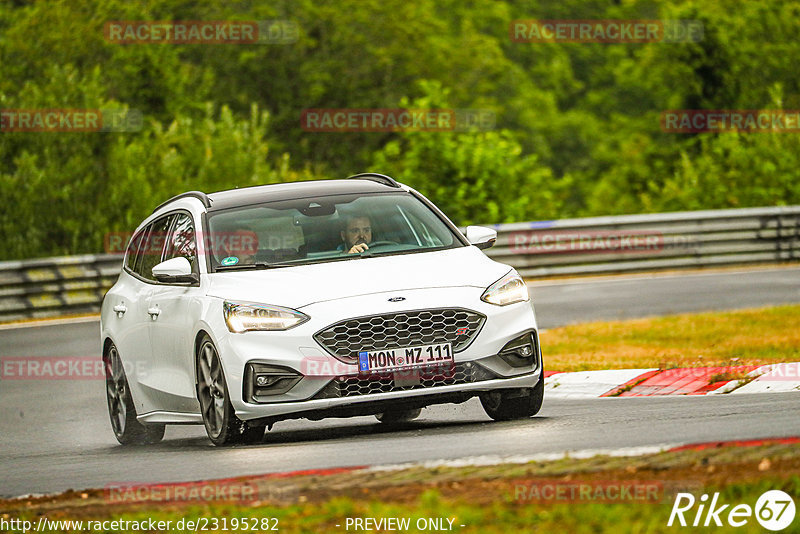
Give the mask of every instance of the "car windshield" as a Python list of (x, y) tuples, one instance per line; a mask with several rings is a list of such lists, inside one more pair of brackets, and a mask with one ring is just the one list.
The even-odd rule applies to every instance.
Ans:
[(265, 203), (211, 212), (208, 217), (208, 234), (205, 240), (212, 271), (260, 268), (322, 262), (387, 255), (405, 254), (464, 246), (451, 229), (428, 207), (409, 193), (340, 195)]

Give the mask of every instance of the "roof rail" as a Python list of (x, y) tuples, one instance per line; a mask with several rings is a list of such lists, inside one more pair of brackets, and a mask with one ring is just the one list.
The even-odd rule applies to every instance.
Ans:
[(360, 173), (355, 175), (349, 176), (348, 179), (364, 179), (374, 181), (392, 187), (397, 188), (401, 187), (399, 183), (392, 178), (388, 176), (382, 174), (374, 173)]
[(179, 199), (186, 198), (196, 198), (200, 200), (207, 209), (211, 206), (211, 200), (205, 193), (198, 191), (189, 191), (175, 196), (160, 204), (153, 210), (153, 214), (154, 213), (163, 207), (170, 203)]

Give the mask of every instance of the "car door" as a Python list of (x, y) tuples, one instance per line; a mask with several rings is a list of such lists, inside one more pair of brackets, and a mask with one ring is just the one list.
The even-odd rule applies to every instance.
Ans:
[(150, 298), (155, 287), (155, 281), (152, 275), (152, 267), (160, 263), (164, 250), (165, 238), (173, 216), (164, 216), (147, 225), (140, 235), (133, 237), (137, 240), (136, 249), (136, 257), (128, 264), (126, 259), (126, 268), (122, 275), (128, 279), (120, 293), (113, 296), (112, 309), (125, 311), (116, 313), (117, 320), (121, 322), (116, 343), (121, 355), (137, 414), (142, 415), (147, 413), (164, 409), (159, 395), (153, 386), (154, 377), (158, 375), (158, 365), (153, 357), (151, 335), (152, 316), (148, 313)]
[(160, 261), (163, 251), (163, 246), (160, 242), (169, 219), (161, 218), (149, 224), (134, 235), (126, 252), (123, 271), (120, 280), (106, 296), (114, 313), (110, 318), (109, 330), (114, 333), (114, 340), (122, 360), (132, 397), (138, 414), (142, 414), (161, 409), (148, 390), (148, 377), (152, 372), (153, 366), (150, 333), (151, 316), (147, 313), (149, 301), (154, 287), (152, 279), (146, 276), (152, 266)]
[(147, 366), (151, 351), (149, 335), (149, 317), (146, 312), (147, 302), (150, 296), (151, 286), (140, 279), (136, 273), (137, 265), (141, 262), (151, 225), (148, 225), (133, 236), (126, 251), (123, 270), (118, 281), (105, 297), (113, 313), (107, 315), (105, 328), (111, 333), (123, 364), (137, 410), (141, 409), (138, 381), (138, 371)]
[[(158, 377), (152, 384), (157, 384), (165, 410), (180, 413), (199, 413), (199, 407), (195, 390), (194, 371), (194, 328), (200, 313), (200, 285), (161, 283), (155, 286), (149, 298), (148, 311), (151, 315), (150, 334), (154, 362), (157, 362)], [(176, 213), (166, 241), (163, 261), (177, 257), (186, 257), (192, 266), (193, 272), (199, 275), (195, 224), (190, 213), (182, 211)]]

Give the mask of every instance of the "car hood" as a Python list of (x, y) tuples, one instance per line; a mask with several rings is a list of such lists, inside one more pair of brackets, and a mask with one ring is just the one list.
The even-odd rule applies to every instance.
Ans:
[(471, 286), (485, 288), (508, 272), (510, 267), (490, 259), (474, 246), (466, 246), (453, 249), (431, 252), (367, 258), (262, 270), (222, 272), (208, 275), (210, 285), (207, 294), (214, 297), (245, 302), (256, 302), (298, 308), (325, 301), (389, 291), (430, 288)]

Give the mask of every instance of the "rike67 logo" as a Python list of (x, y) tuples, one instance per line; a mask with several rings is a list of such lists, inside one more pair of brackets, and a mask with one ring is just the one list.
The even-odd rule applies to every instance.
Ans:
[(698, 500), (691, 493), (677, 493), (667, 525), (672, 527), (676, 520), (680, 526), (705, 527), (713, 526), (720, 527), (727, 525), (734, 527), (740, 527), (745, 525), (754, 517), (763, 528), (773, 531), (780, 531), (791, 525), (795, 517), (796, 510), (794, 501), (791, 496), (781, 490), (769, 490), (760, 496), (753, 507), (747, 504), (733, 504), (720, 502), (720, 493), (714, 493), (709, 502), (709, 494), (703, 494)]

